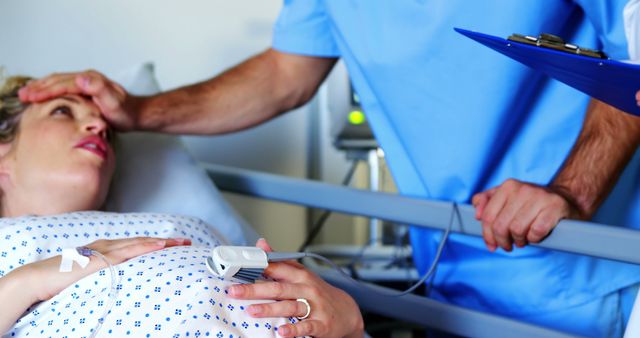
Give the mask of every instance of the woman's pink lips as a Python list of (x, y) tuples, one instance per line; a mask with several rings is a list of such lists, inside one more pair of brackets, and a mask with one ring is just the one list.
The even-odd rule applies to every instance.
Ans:
[(80, 141), (74, 148), (80, 148), (88, 151), (93, 153), (97, 155), (103, 159), (107, 159), (108, 149), (109, 145), (107, 144), (105, 140), (98, 136), (93, 135), (85, 138)]

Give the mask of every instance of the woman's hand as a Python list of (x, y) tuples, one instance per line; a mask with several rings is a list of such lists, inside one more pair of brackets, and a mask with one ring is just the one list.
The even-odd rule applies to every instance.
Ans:
[[(98, 257), (91, 256), (89, 264), (84, 268), (79, 267), (75, 262), (71, 272), (60, 272), (61, 255), (25, 265), (15, 269), (0, 279), (0, 304), (4, 304), (0, 309), (0, 335), (10, 329), (18, 318), (23, 315), (27, 308), (37, 302), (47, 300), (59, 293), (65, 288), (87, 276), (106, 267), (106, 263)], [(184, 245), (190, 245), (191, 241), (187, 239), (167, 239), (143, 237), (112, 240), (98, 240), (86, 246), (91, 249), (101, 253), (114, 265), (121, 263), (135, 257), (154, 251), (169, 247)]]
[[(278, 302), (263, 304), (255, 304), (248, 307), (247, 312), (253, 317), (303, 317), (308, 310), (304, 303), (295, 300), (299, 298), (304, 298), (309, 302), (311, 309), (308, 318), (295, 324), (286, 324), (278, 327), (278, 334), (283, 337), (308, 336), (319, 337), (362, 337), (364, 324), (359, 308), (353, 299), (343, 291), (328, 284), (315, 274), (307, 270), (300, 264), (296, 262), (286, 262), (282, 263), (271, 263), (265, 271), (264, 275), (275, 280), (256, 284), (236, 285), (229, 288), (228, 292), (232, 298), (243, 299), (270, 299), (279, 300)], [(266, 251), (272, 251), (266, 241), (262, 239), (255, 245)]]
[[(51, 258), (25, 265), (19, 268), (24, 270), (23, 275), (27, 277), (26, 283), (33, 285), (30, 289), (35, 291), (36, 301), (45, 301), (60, 293), (62, 290), (83, 278), (108, 266), (100, 257), (90, 256), (90, 263), (83, 269), (75, 263), (71, 272), (59, 272), (61, 256), (56, 256)], [(166, 248), (181, 245), (191, 245), (190, 239), (166, 239), (147, 237), (138, 237), (114, 240), (98, 240), (85, 246), (104, 255), (112, 265), (116, 265), (135, 257)], [(44, 279), (47, 283), (41, 283)]]

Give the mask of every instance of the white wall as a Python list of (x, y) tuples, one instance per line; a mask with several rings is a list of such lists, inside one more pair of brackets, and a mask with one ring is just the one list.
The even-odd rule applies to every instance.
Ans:
[[(98, 1), (64, 0), (21, 0), (17, 1), (0, 1), (0, 65), (4, 65), (9, 73), (42, 76), (52, 72), (70, 71), (91, 68), (113, 74), (141, 62), (154, 61), (161, 88), (168, 89), (208, 78), (268, 47), (271, 39), (271, 28), (281, 6), (283, 0), (185, 0), (179, 1), (157, 0), (120, 0)], [(296, 112), (253, 130), (229, 136), (185, 139), (191, 150), (199, 159), (305, 178), (307, 171), (307, 148), (308, 108)], [(236, 197), (230, 197), (240, 212), (279, 249), (292, 249), (301, 242), (304, 232), (305, 211), (300, 208)]]

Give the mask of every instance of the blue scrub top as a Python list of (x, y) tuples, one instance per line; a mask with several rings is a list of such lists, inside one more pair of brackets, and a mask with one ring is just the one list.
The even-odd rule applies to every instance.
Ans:
[[(569, 153), (580, 131), (589, 98), (573, 89), (547, 77), (454, 32), (452, 27), (460, 27), (503, 37), (516, 33), (535, 35), (544, 32), (555, 34), (582, 46), (599, 48), (615, 59), (627, 59), (627, 46), (623, 29), (622, 10), (627, 0), (503, 0), (481, 1), (457, 0), (286, 0), (274, 28), (273, 47), (279, 51), (305, 55), (343, 58), (368, 118), (400, 190), (405, 195), (468, 203), (473, 194), (498, 185), (510, 177), (543, 185), (550, 182)], [(448, 242), (436, 276), (434, 297), (464, 306), (524, 319), (542, 313), (560, 312), (592, 302), (640, 280), (640, 267), (532, 248), (517, 249), (512, 253), (489, 253), (481, 239), (454, 234)], [(596, 221), (627, 226), (638, 225), (638, 185), (637, 178), (638, 160), (634, 160), (625, 173), (622, 181), (600, 211)], [(440, 237), (439, 233), (423, 229), (412, 229), (412, 242), (418, 267), (422, 272), (430, 264)], [(552, 319), (546, 325), (564, 328)], [(617, 321), (605, 314), (601, 320)]]

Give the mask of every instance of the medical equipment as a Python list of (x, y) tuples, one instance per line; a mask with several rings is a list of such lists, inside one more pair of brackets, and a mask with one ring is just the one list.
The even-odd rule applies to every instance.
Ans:
[(60, 267), (60, 272), (72, 272), (73, 261), (77, 263), (84, 269), (89, 264), (91, 256), (95, 256), (105, 262), (109, 269), (110, 273), (110, 279), (111, 281), (108, 295), (108, 303), (91, 334), (90, 338), (96, 337), (96, 336), (103, 324), (106, 317), (109, 313), (114, 304), (118, 292), (117, 288), (116, 273), (116, 269), (106, 257), (99, 252), (86, 247), (76, 247), (78, 248), (63, 249)]
[(299, 252), (295, 253), (289, 252), (266, 252), (259, 248), (255, 247), (227, 246), (219, 246), (213, 249), (211, 256), (206, 258), (206, 265), (210, 272), (217, 277), (240, 283), (253, 283), (261, 277), (269, 262), (278, 262), (292, 260), (296, 260), (308, 257), (320, 260), (328, 264), (344, 277), (361, 287), (380, 294), (384, 296), (397, 297), (403, 296), (411, 293), (428, 280), (434, 275), (439, 261), (453, 224), (454, 219), (457, 215), (458, 222), (463, 222), (456, 204), (454, 204), (449, 223), (440, 242), (434, 259), (429, 269), (420, 279), (420, 280), (406, 290), (399, 292), (382, 292), (376, 289), (370, 289), (368, 285), (362, 283), (354, 279), (328, 258), (311, 252)]
[(206, 258), (206, 265), (210, 272), (214, 275), (224, 279), (240, 283), (252, 283), (261, 277), (264, 270), (268, 265), (269, 258), (263, 250), (256, 247), (228, 246), (218, 246), (212, 250), (211, 256)]

